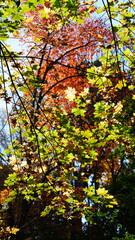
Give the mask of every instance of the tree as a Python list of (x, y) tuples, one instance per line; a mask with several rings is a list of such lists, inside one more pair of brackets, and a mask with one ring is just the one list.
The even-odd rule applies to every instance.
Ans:
[[(133, 13), (127, 9), (133, 7), (133, 3), (120, 3), (107, 1), (106, 5), (98, 10), (99, 13), (104, 11), (108, 14), (112, 35), (106, 37), (107, 41), (103, 44), (102, 33), (105, 33), (102, 27), (100, 36), (95, 32), (94, 38), (101, 42), (93, 47), (94, 54), (98, 47), (103, 54), (99, 59), (99, 64), (91, 62), (96, 59), (89, 60), (84, 47), (83, 63), (77, 39), (74, 43), (65, 37), (57, 42), (56, 36), (63, 36), (64, 31), (71, 32), (71, 28), (78, 27), (78, 32), (85, 47), (87, 37), (84, 26), (87, 27), (87, 21), (79, 26), (75, 23), (68, 22), (67, 16), (60, 21), (61, 17), (54, 14), (52, 6), (44, 5), (45, 16), (41, 6), (37, 6), (40, 12), (27, 14), (35, 17), (33, 24), (26, 20), (33, 32), (35, 22), (40, 21), (45, 23), (49, 21), (56, 22), (57, 32), (51, 29), (45, 40), (43, 36), (48, 30), (38, 32), (39, 40), (34, 32), (34, 42), (43, 50), (38, 52), (39, 61), (34, 62), (36, 49), (32, 48), (28, 59), (32, 59), (29, 66), (25, 68), (18, 58), (23, 59), (20, 55), (10, 51), (1, 43), (1, 53), (9, 75), (9, 83), (15, 103), (13, 112), (10, 118), (13, 128), (14, 138), (7, 153), (11, 155), (9, 161), (13, 171), (4, 182), (9, 198), (5, 197), (6, 205), (2, 201), (3, 207), (2, 212), (3, 216), (2, 221), (3, 225), (1, 239), (5, 233), (13, 239), (24, 239), (30, 237), (37, 238), (43, 238), (41, 217), (46, 221), (53, 221), (54, 225), (50, 235), (53, 240), (57, 230), (57, 226), (68, 223), (66, 233), (67, 239), (74, 239), (89, 238), (93, 232), (96, 239), (102, 239), (97, 233), (103, 226), (102, 238), (106, 240), (118, 235), (118, 225), (111, 225), (113, 214), (110, 209), (117, 204), (113, 196), (109, 194), (105, 187), (119, 199), (118, 203), (122, 205), (122, 201), (117, 194), (117, 185), (120, 177), (125, 171), (126, 162), (132, 163), (134, 156), (134, 73), (134, 59), (133, 55), (134, 49), (132, 45), (134, 28), (132, 22)], [(72, 86), (67, 79), (72, 78), (76, 75), (77, 80), (81, 87), (72, 81)], [(81, 217), (86, 218), (86, 226), (83, 233)], [(110, 225), (116, 234), (112, 236), (107, 232)], [(15, 73), (11, 72), (7, 59), (12, 62)], [(65, 5), (54, 5), (60, 10), (64, 10)], [(121, 24), (115, 26), (112, 21), (113, 17)], [(75, 45), (75, 49), (70, 49), (70, 44)], [(43, 19), (37, 18), (39, 13)], [(124, 15), (118, 12), (124, 10)], [(67, 90), (65, 86), (65, 77), (66, 78)], [(82, 81), (86, 81), (82, 88)], [(61, 51), (59, 56), (56, 50)], [(115, 18), (119, 13), (119, 19)], [(57, 28), (60, 22), (60, 30)], [(80, 60), (76, 59), (79, 54)], [(65, 25), (61, 28), (63, 21)], [(126, 226), (127, 231), (131, 230)], [(123, 221), (123, 231), (125, 226)]]

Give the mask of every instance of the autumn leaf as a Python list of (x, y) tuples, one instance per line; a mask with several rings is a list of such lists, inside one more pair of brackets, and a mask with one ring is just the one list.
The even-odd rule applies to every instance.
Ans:
[(123, 103), (122, 105), (121, 101), (119, 101), (114, 108), (114, 114), (116, 114), (120, 113), (123, 107)]
[(9, 228), (11, 227), (6, 227), (6, 231), (10, 233), (15, 235), (19, 230), (19, 229), (15, 227)]
[(75, 88), (69, 87), (65, 90), (66, 97), (69, 101), (73, 101), (74, 100), (76, 96), (76, 92)]
[(20, 164), (22, 162), (18, 159), (17, 158), (15, 155), (13, 155), (10, 157), (9, 158), (10, 162), (9, 160), (10, 165)]
[(108, 192), (109, 191), (104, 188), (98, 188), (96, 191), (98, 195), (100, 195), (105, 196)]

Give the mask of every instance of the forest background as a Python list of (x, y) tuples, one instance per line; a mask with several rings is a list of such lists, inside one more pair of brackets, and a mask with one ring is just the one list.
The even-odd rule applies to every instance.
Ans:
[[(134, 169), (135, 147), (135, 84), (134, 80), (135, 64), (135, 53), (134, 36), (135, 26), (134, 1), (101, 0), (103, 6), (97, 1), (55, 0), (46, 1), (42, 0), (5, 0), (0, 2), (0, 98), (6, 109), (1, 116), (1, 125), (0, 136), (1, 142), (0, 165), (0, 229), (0, 239), (25, 240), (35, 239), (49, 240), (69, 240), (102, 240), (135, 239), (135, 173)], [(5, 42), (14, 39), (21, 39), (23, 48), (21, 52), (14, 51)]]

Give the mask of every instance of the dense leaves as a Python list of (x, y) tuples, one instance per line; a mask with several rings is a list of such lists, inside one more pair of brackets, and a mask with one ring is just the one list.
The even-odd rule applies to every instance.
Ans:
[[(1, 154), (1, 175), (2, 179), (0, 187), (1, 225), (0, 239), (68, 239), (72, 240), (91, 239), (134, 239), (134, 200), (135, 196), (133, 183), (134, 179), (134, 158), (135, 142), (134, 138), (135, 122), (134, 50), (134, 2), (102, 1), (103, 6), (97, 9), (96, 4), (92, 1), (88, 2), (68, 1), (45, 1), (32, 0), (28, 1), (1, 1), (1, 29), (2, 33), (0, 46), (1, 60), (0, 96), (5, 102), (10, 139), (10, 143), (5, 151), (5, 155)], [(12, 33), (21, 39), (25, 46), (21, 53), (11, 51), (9, 47), (3, 41)], [(104, 13), (107, 24), (103, 18)], [(61, 235), (58, 233), (61, 228)]]

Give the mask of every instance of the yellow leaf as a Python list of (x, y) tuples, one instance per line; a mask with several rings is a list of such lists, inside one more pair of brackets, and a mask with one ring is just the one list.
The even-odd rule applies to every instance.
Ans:
[(65, 90), (66, 97), (69, 101), (73, 101), (74, 100), (76, 96), (76, 92), (75, 88), (69, 87), (68, 86), (67, 90)]
[(15, 234), (19, 231), (19, 229), (14, 227), (13, 227), (10, 232), (10, 233)]
[(102, 38), (103, 40), (103, 36), (99, 34), (98, 33), (98, 38)]
[(116, 202), (118, 201), (114, 200), (110, 202), (110, 204), (117, 205), (119, 204)]
[(39, 11), (41, 18), (49, 18), (49, 13), (52, 11), (50, 9), (45, 6), (44, 5), (44, 9)]
[(95, 6), (92, 6), (92, 5), (88, 7), (89, 12), (90, 11), (94, 11), (95, 10)]
[(25, 21), (25, 23), (28, 23), (33, 22), (33, 17), (29, 18), (28, 17)]
[(112, 195), (106, 194), (105, 198), (108, 199), (112, 199), (114, 197)]
[(98, 196), (99, 195), (103, 195), (103, 196), (107, 194), (108, 192), (109, 191), (104, 189), (106, 188), (98, 188), (96, 191)]
[(119, 81), (117, 85), (116, 84), (116, 88), (121, 89), (124, 87), (126, 87), (126, 83), (123, 81)]
[(123, 106), (120, 100), (114, 108), (114, 113), (116, 114), (120, 112), (122, 110)]
[(19, 230), (20, 229), (13, 227), (14, 228), (10, 228), (9, 225), (7, 228), (6, 226), (6, 231), (12, 234), (16, 234)]
[(81, 132), (83, 137), (89, 138), (90, 137), (93, 135), (91, 131), (90, 130), (86, 130)]
[(109, 205), (111, 204), (107, 205), (107, 207), (112, 208), (113, 208), (113, 205)]

